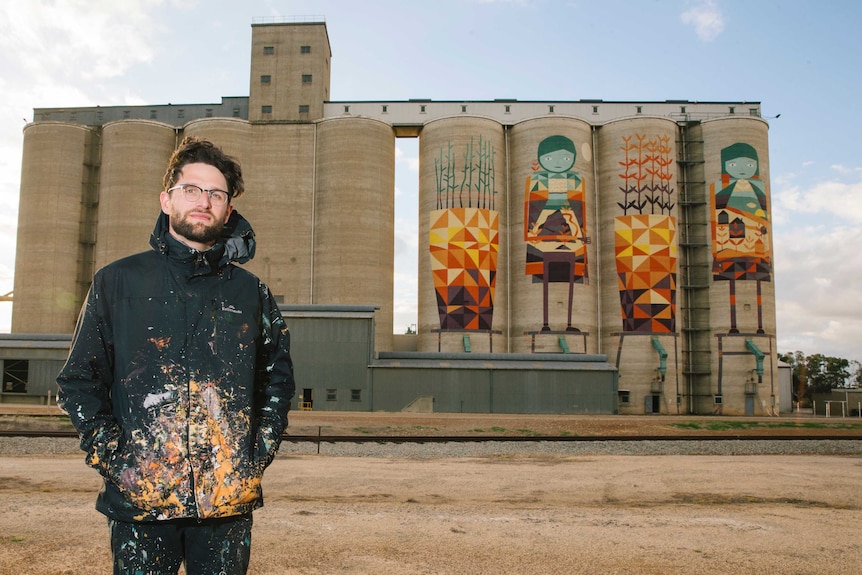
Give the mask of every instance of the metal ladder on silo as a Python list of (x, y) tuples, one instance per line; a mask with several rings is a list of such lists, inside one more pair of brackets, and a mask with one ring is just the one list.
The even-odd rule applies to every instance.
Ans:
[(680, 277), (678, 281), (682, 297), (682, 353), (684, 384), (679, 402), (689, 402), (679, 407), (686, 409), (691, 413), (712, 413), (713, 408), (712, 379), (712, 352), (710, 330), (710, 313), (709, 290), (711, 278), (711, 243), (708, 189), (705, 178), (702, 130), (699, 122), (687, 119), (679, 122), (678, 161), (681, 173), (680, 188)]

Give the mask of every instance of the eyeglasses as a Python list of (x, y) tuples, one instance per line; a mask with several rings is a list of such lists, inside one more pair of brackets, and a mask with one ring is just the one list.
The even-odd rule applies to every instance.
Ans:
[(182, 189), (184, 199), (189, 202), (194, 202), (198, 201), (202, 193), (206, 193), (213, 205), (222, 205), (228, 202), (230, 198), (230, 194), (224, 190), (215, 189), (205, 190), (198, 186), (191, 184), (180, 184), (166, 190), (170, 192), (177, 189)]

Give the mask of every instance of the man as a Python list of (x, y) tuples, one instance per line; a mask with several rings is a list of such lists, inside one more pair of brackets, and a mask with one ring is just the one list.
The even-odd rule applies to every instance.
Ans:
[(240, 165), (209, 141), (186, 137), (169, 161), (160, 198), (161, 212), (150, 240), (152, 250), (116, 261), (97, 271), (77, 325), (68, 360), (58, 377), (59, 401), (78, 431), (87, 463), (99, 471), (105, 481), (95, 507), (108, 517), (115, 574), (176, 574), (182, 563), (188, 575), (245, 574), (248, 568), (253, 509), (262, 506), (261, 477), (278, 449), (295, 387), (288, 329), (268, 288), (258, 278), (231, 262), (243, 263), (254, 257), (254, 232), (230, 203), (244, 191)]

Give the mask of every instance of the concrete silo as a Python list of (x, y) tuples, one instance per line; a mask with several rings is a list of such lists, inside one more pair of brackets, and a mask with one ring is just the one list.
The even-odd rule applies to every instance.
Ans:
[(150, 249), (149, 239), (160, 211), (159, 194), (163, 190), (162, 182), (167, 162), (177, 143), (176, 133), (173, 127), (159, 122), (144, 120), (125, 120), (106, 124), (102, 131), (102, 159), (99, 198), (96, 253), (96, 270), (120, 258)]
[(242, 156), (242, 165), (247, 194), (235, 201), (235, 206), (251, 223), (257, 235), (257, 256), (245, 266), (267, 283), (279, 302), (293, 304), (310, 304), (312, 300), (313, 224), (313, 209), (315, 178), (314, 146), (316, 129), (315, 124), (253, 124), (248, 145)]
[(480, 117), (446, 117), (427, 123), (421, 128), (419, 146), (420, 169), (419, 188), (418, 315), (419, 351), (480, 352), (504, 352), (508, 350), (507, 258), (501, 233), (506, 217), (506, 152), (504, 130), (498, 121)]
[(517, 353), (544, 352), (597, 353), (597, 291), (594, 236), (599, 231), (595, 223), (595, 172), (591, 126), (582, 120), (564, 117), (541, 117), (516, 124), (511, 129), (508, 143), (509, 155), (510, 218), (507, 229), (510, 248), (510, 287), (511, 349)]
[(317, 123), (315, 180), (313, 211), (310, 216), (313, 220), (313, 303), (337, 305), (380, 305), (380, 310), (375, 316), (375, 348), (385, 350), (392, 349), (393, 309), (394, 209), (394, 181), (395, 135), (391, 126), (378, 120), (355, 117), (341, 117)]
[(619, 369), (620, 413), (678, 413), (681, 390), (679, 335), (680, 330), (679, 251), (680, 200), (677, 155), (678, 125), (673, 120), (657, 117), (617, 119), (598, 129), (599, 207), (598, 235), (596, 239), (600, 262), (602, 350)]
[[(248, 152), (250, 145), (252, 126), (247, 120), (232, 118), (205, 118), (189, 122), (183, 127), (181, 137), (196, 136), (209, 140), (219, 147), (227, 154), (237, 160), (244, 169), (248, 158)], [(245, 169), (242, 173), (245, 177)]]
[(25, 126), (24, 136), (14, 284), (15, 303), (12, 320), (12, 331), (31, 333), (71, 333), (93, 272), (94, 229), (98, 196), (99, 138), (96, 130), (77, 124), (54, 122), (42, 122)]
[(768, 149), (768, 123), (757, 117), (724, 118), (702, 122), (704, 167), (710, 235), (711, 282), (709, 286), (710, 324), (714, 338), (715, 353), (712, 361), (713, 387), (707, 392), (700, 390), (705, 401), (712, 401), (715, 412), (730, 415), (774, 415), (778, 408), (776, 326)]

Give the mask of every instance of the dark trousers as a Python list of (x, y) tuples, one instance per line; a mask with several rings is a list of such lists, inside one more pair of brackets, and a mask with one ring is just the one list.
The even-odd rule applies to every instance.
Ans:
[(114, 575), (176, 575), (181, 564), (185, 564), (186, 575), (246, 575), (250, 556), (252, 518), (250, 514), (207, 520), (182, 520), (146, 523), (130, 523), (108, 520), (114, 564)]

